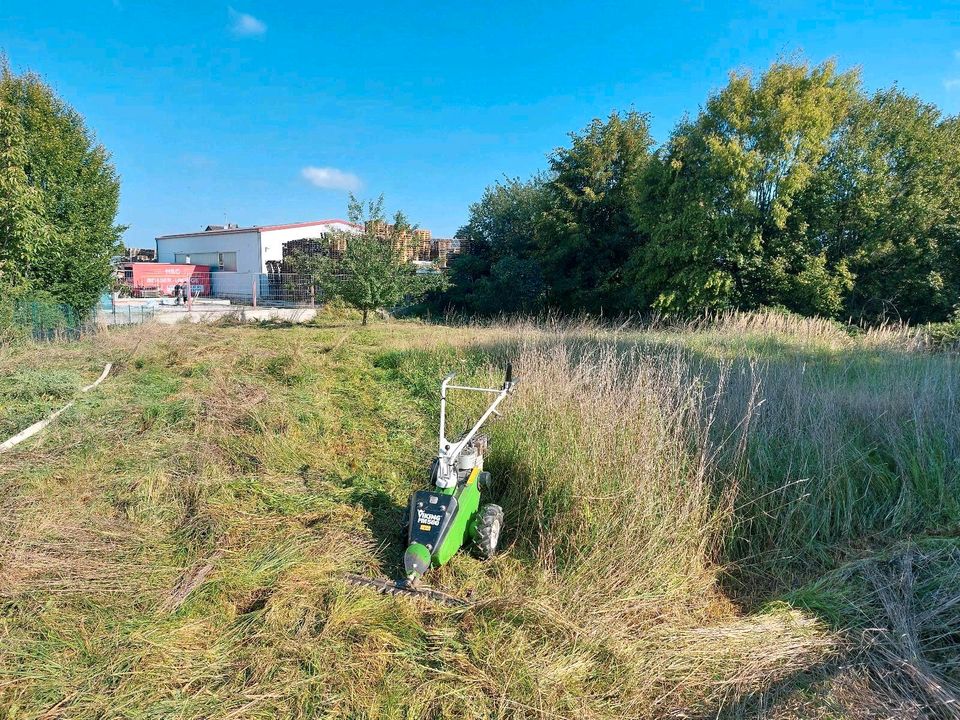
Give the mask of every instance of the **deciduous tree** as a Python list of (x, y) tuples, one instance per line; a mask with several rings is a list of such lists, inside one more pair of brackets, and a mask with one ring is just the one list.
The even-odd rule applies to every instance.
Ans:
[(779, 303), (799, 312), (833, 314), (839, 310), (851, 277), (842, 261), (833, 262), (808, 234), (805, 218), (794, 211), (797, 198), (810, 183), (855, 98), (859, 81), (856, 72), (838, 73), (831, 61), (812, 68), (804, 63), (777, 62), (756, 81), (748, 74), (732, 73), (728, 85), (710, 98), (697, 120), (681, 123), (659, 158), (659, 166), (646, 175), (645, 207), (640, 210), (641, 227), (652, 239), (631, 265), (641, 296), (663, 309), (685, 312), (714, 307), (754, 307)]
[(846, 262), (856, 279), (844, 304), (845, 314), (871, 321), (890, 318), (916, 321), (943, 320), (960, 300), (960, 129), (955, 119), (945, 119), (938, 108), (893, 88), (859, 100), (835, 138), (801, 203), (810, 228), (810, 236), (836, 261)]
[(960, 307), (960, 120), (895, 88), (864, 96), (857, 71), (839, 72), (832, 61), (813, 66), (803, 61), (782, 60), (760, 74), (735, 73), (694, 118), (681, 120), (664, 146), (653, 152), (646, 116), (633, 112), (597, 120), (549, 157), (549, 172), (529, 182), (508, 179), (487, 189), (462, 232), (469, 242), (470, 253), (451, 262), (453, 284), (443, 300), (470, 313), (527, 312), (544, 308), (613, 315), (652, 309), (686, 315), (704, 311), (778, 306), (804, 314), (857, 317), (872, 322), (892, 317), (914, 321), (944, 320)]
[(620, 312), (628, 302), (623, 273), (627, 260), (640, 244), (641, 236), (634, 219), (640, 191), (640, 180), (648, 163), (653, 144), (647, 115), (632, 111), (624, 114), (612, 113), (606, 121), (594, 120), (582, 133), (571, 133), (571, 147), (557, 149), (550, 158), (552, 177), (547, 185), (550, 195), (550, 208), (544, 213), (543, 228), (538, 237), (538, 248), (548, 286), (548, 305), (565, 311)]
[(473, 314), (528, 313), (540, 311), (545, 301), (546, 285), (537, 243), (538, 227), (550, 203), (543, 177), (536, 176), (526, 183), (516, 179), (505, 179), (486, 189), (480, 201), (471, 205), (468, 223), (456, 233), (468, 246), (470, 252), (454, 256), (449, 260), (450, 285), (445, 295), (434, 305), (449, 304)]
[(119, 181), (106, 150), (98, 144), (80, 116), (53, 93), (51, 89), (33, 74), (16, 75), (0, 60), (0, 260), (4, 265), (4, 272), (20, 286), (51, 293), (55, 298), (81, 311), (91, 307), (110, 280), (110, 257), (116, 252), (123, 228), (115, 224), (119, 195)]
[(369, 312), (394, 307), (405, 301), (416, 300), (431, 290), (442, 288), (445, 278), (438, 273), (418, 274), (398, 250), (394, 235), (411, 231), (413, 227), (402, 212), (397, 211), (391, 231), (385, 236), (377, 231), (377, 224), (383, 222), (383, 196), (371, 201), (361, 201), (351, 194), (348, 209), (350, 221), (364, 227), (360, 234), (340, 232), (330, 239), (334, 245), (345, 246), (342, 258), (335, 260), (325, 256), (298, 256), (291, 261), (298, 271), (311, 274), (326, 298), (337, 298), (361, 312), (363, 325), (367, 325)]

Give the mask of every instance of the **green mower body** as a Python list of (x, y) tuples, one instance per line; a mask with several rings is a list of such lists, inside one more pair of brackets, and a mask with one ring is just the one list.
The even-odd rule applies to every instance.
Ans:
[[(452, 487), (417, 491), (411, 496), (408, 512), (407, 549), (404, 555), (404, 563), (407, 580), (415, 580), (432, 567), (438, 567), (446, 563), (464, 546), (482, 539), (480, 532), (484, 523), (484, 516), (481, 512), (481, 488), (489, 486), (489, 474), (475, 466), (463, 480)], [(490, 527), (487, 532), (496, 531), (491, 550), (495, 552), (502, 523), (502, 512), (498, 506), (487, 506), (497, 510), (492, 513), (488, 510), (486, 515), (501, 513), (501, 518), (495, 529)], [(479, 554), (492, 554), (479, 545), (477, 549)]]
[[(496, 553), (503, 524), (503, 509), (494, 503), (482, 503), (482, 493), (491, 488), (490, 474), (483, 471), (483, 461), (488, 445), (488, 437), (476, 434), (501, 403), (513, 391), (512, 368), (508, 363), (503, 385), (499, 388), (491, 388), (451, 385), (454, 374), (448, 375), (441, 383), (439, 441), (438, 454), (432, 467), (431, 480), (433, 487), (412, 493), (406, 513), (404, 524), (407, 546), (404, 556), (405, 579), (397, 581), (369, 578), (351, 573), (344, 573), (344, 579), (351, 584), (375, 588), (380, 593), (422, 597), (452, 605), (466, 605), (466, 601), (439, 590), (419, 585), (418, 580), (433, 567), (444, 565), (465, 545), (470, 544), (479, 558), (488, 559)], [(493, 394), (493, 400), (471, 429), (455, 442), (445, 438), (447, 390), (459, 390)]]
[[(503, 523), (503, 510), (496, 504), (481, 504), (481, 492), (490, 487), (490, 474), (482, 470), (489, 439), (476, 433), (513, 389), (512, 368), (508, 363), (503, 385), (499, 388), (485, 388), (451, 385), (453, 374), (447, 376), (441, 384), (440, 405), (439, 449), (431, 474), (433, 488), (416, 492), (411, 496), (407, 512), (407, 548), (404, 555), (404, 566), (407, 583), (414, 584), (432, 567), (438, 567), (446, 563), (466, 544), (471, 543), (477, 554), (486, 560), (496, 552)], [(494, 394), (494, 400), (473, 426), (460, 440), (454, 442), (445, 438), (447, 390), (461, 390)]]

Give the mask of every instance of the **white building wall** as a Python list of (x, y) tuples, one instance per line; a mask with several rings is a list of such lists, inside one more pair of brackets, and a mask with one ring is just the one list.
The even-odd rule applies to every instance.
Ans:
[(335, 231), (360, 232), (358, 228), (346, 222), (334, 222), (307, 226), (283, 228), (273, 230), (254, 228), (248, 230), (220, 232), (216, 231), (203, 232), (171, 237), (156, 238), (157, 262), (176, 262), (176, 255), (204, 253), (233, 252), (237, 254), (237, 273), (267, 273), (267, 261), (282, 261), (283, 244), (292, 240), (321, 237), (325, 233)]
[(207, 232), (168, 238), (156, 238), (157, 262), (176, 262), (175, 255), (180, 254), (224, 252), (235, 252), (237, 256), (237, 273), (253, 273), (266, 272), (260, 257), (260, 233), (255, 230), (241, 232)]

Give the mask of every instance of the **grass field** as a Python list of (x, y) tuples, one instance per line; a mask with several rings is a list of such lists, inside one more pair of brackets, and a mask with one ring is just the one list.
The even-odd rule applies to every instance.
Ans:
[[(67, 401), (111, 360), (116, 372), (42, 434), (0, 458), (0, 718), (640, 718), (649, 717), (814, 718), (957, 717), (960, 698), (960, 365), (955, 355), (919, 350), (908, 333), (887, 330), (854, 337), (831, 323), (774, 315), (738, 315), (681, 327), (600, 327), (584, 322), (449, 327), (397, 321), (360, 328), (351, 316), (327, 315), (311, 326), (188, 326), (118, 330), (78, 343), (0, 349), (0, 441)], [(504, 552), (485, 564), (462, 552), (430, 579), (447, 592), (481, 598), (465, 610), (376, 595), (341, 582), (342, 571), (396, 576), (404, 541), (398, 527), (406, 495), (423, 484), (435, 446), (438, 383), (452, 369), (464, 380), (495, 382), (507, 358), (523, 381), (490, 431), (493, 493), (508, 513)], [(461, 427), (477, 408), (465, 398), (450, 409)]]

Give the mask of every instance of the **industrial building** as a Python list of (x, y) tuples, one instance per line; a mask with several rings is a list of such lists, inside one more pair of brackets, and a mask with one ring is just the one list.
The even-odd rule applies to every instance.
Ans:
[(157, 262), (209, 266), (212, 272), (268, 273), (267, 263), (273, 261), (280, 262), (283, 258), (283, 246), (289, 242), (324, 238), (329, 233), (336, 231), (361, 233), (363, 227), (340, 219), (327, 220), (279, 225), (240, 227), (236, 225), (212, 225), (200, 232), (165, 235), (156, 238)]
[[(210, 225), (204, 231), (157, 236), (156, 241), (156, 259), (154, 263), (124, 263), (118, 266), (119, 279), (130, 288), (131, 293), (143, 297), (160, 297), (170, 295), (177, 284), (191, 288), (195, 297), (205, 296), (255, 304), (259, 301), (278, 300), (281, 296), (290, 302), (312, 298), (312, 283), (298, 276), (299, 270), (290, 260), (295, 254), (323, 255), (339, 261), (349, 245), (349, 236), (364, 233), (364, 226), (337, 219), (301, 223), (243, 227), (235, 225)], [(460, 240), (433, 237), (428, 229), (399, 229), (381, 219), (367, 223), (366, 232), (390, 244), (403, 261), (424, 265), (433, 262), (445, 269), (449, 256), (459, 251)]]

